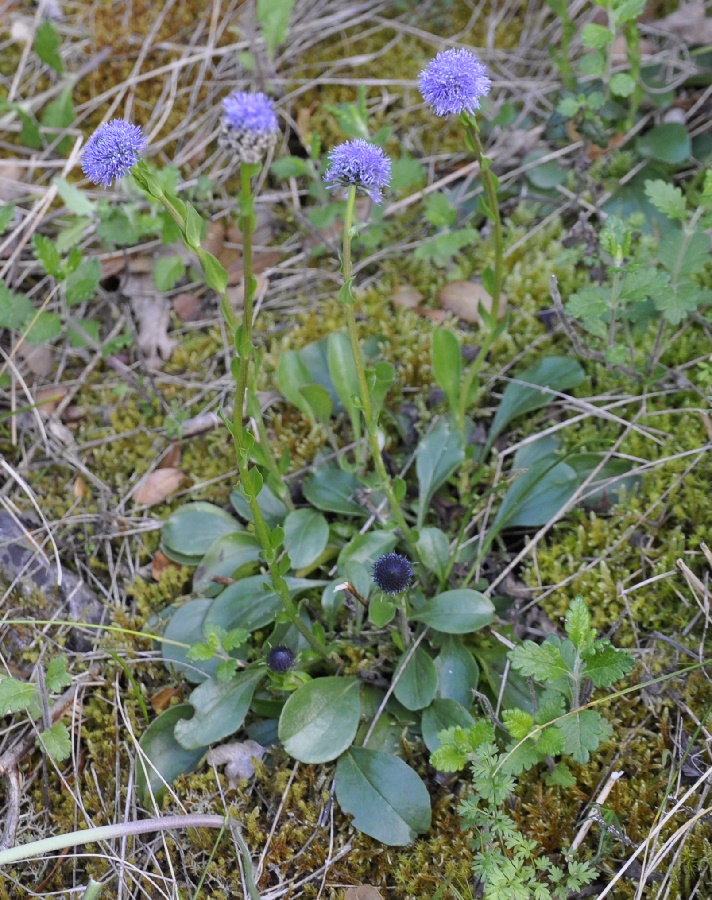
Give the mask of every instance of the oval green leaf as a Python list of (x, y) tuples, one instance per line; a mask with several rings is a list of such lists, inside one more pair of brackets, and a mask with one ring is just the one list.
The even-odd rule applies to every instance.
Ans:
[[(172, 663), (176, 670), (192, 683), (199, 683), (215, 674), (220, 659), (214, 658), (203, 662), (189, 660), (187, 654), (191, 645), (204, 640), (204, 623), (212, 604), (212, 600), (200, 598), (189, 601), (175, 611), (166, 625), (161, 646), (164, 662)], [(188, 646), (177, 646), (173, 641), (180, 642)]]
[(395, 685), (394, 695), (403, 706), (412, 711), (422, 709), (430, 704), (436, 693), (438, 685), (438, 677), (435, 665), (431, 657), (422, 647), (418, 647), (412, 655), (405, 666), (402, 665), (407, 658), (407, 652), (402, 659), (394, 674)]
[(331, 676), (312, 680), (298, 689), (285, 703), (279, 722), (279, 737), (288, 753), (299, 761), (307, 763), (321, 763), (335, 759), (351, 745), (358, 727), (360, 715), (359, 680), (354, 677)]
[(331, 467), (321, 467), (306, 479), (303, 486), (304, 495), (311, 505), (321, 510), (351, 515), (367, 516), (368, 511), (361, 506), (355, 498), (364, 485), (351, 473)]
[(161, 530), (162, 549), (168, 558), (181, 564), (191, 564), (196, 565), (216, 540), (221, 537), (244, 530), (238, 521), (227, 512), (208, 502), (196, 502), (186, 504), (174, 511), (165, 522)]
[[(262, 627), (273, 621), (282, 607), (282, 600), (268, 583), (267, 576), (259, 574), (242, 579), (227, 587), (213, 602), (204, 622), (222, 626), (228, 631), (235, 628), (243, 628), (250, 632)], [(285, 579), (292, 598), (313, 587), (322, 587), (326, 581), (291, 577)]]
[(261, 553), (261, 545), (255, 536), (246, 532), (238, 532), (225, 535), (214, 542), (204, 556), (194, 574), (193, 589), (196, 593), (209, 597), (217, 596), (223, 589), (222, 579), (233, 577), (242, 566), (259, 560)]
[(434, 660), (438, 675), (438, 696), (443, 699), (454, 699), (466, 709), (470, 709), (474, 700), (472, 691), (477, 688), (479, 680), (479, 668), (471, 652), (463, 644), (461, 639), (455, 636), (448, 636), (443, 639), (440, 653)]
[(464, 634), (478, 630), (491, 622), (494, 617), (494, 607), (490, 599), (480, 592), (470, 589), (457, 589), (440, 593), (427, 602), (426, 606), (413, 615), (414, 618), (441, 632), (448, 634)]
[(360, 831), (387, 845), (402, 846), (412, 843), (416, 836), (429, 830), (431, 818), (430, 800), (426, 787), (415, 771), (399, 758), (383, 752), (366, 748), (351, 748), (337, 762), (335, 786), (336, 797), (342, 809), (353, 817), (353, 825)]
[(284, 545), (294, 569), (301, 569), (314, 563), (321, 555), (326, 547), (329, 536), (329, 527), (324, 515), (312, 509), (298, 509), (289, 513), (284, 522)]
[(136, 787), (138, 795), (144, 805), (148, 806), (153, 796), (159, 804), (166, 789), (179, 775), (195, 771), (205, 751), (205, 747), (186, 750), (176, 740), (174, 730), (177, 723), (191, 716), (193, 709), (190, 704), (185, 703), (167, 709), (150, 725), (140, 738), (139, 746), (147, 758), (145, 759), (139, 754), (136, 767)]
[(416, 469), (419, 486), (419, 495), (417, 528), (421, 527), (427, 512), (430, 508), (430, 501), (437, 490), (450, 476), (464, 459), (464, 440), (461, 432), (447, 420), (443, 419), (419, 444), (416, 453)]
[(264, 675), (264, 669), (254, 668), (242, 672), (226, 682), (219, 682), (210, 678), (194, 689), (190, 696), (190, 704), (195, 708), (195, 715), (190, 719), (177, 722), (175, 728), (175, 737), (182, 747), (189, 750), (204, 747), (231, 735), (240, 728), (248, 711), (255, 688)]
[(337, 562), (339, 569), (343, 570), (349, 562), (355, 562), (371, 566), (379, 557), (395, 549), (399, 539), (393, 532), (381, 531), (376, 531), (357, 535), (340, 551)]

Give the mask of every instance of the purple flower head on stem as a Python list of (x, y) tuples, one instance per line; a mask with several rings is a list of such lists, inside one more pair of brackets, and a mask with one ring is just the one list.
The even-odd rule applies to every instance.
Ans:
[(247, 92), (235, 91), (223, 100), (223, 112), (219, 142), (221, 146), (234, 152), (240, 162), (256, 164), (262, 160), (275, 141), (279, 130), (278, 120), (273, 108), (273, 100), (261, 92)]
[(324, 175), (324, 180), (330, 189), (354, 185), (362, 192), (368, 194), (375, 203), (381, 202), (383, 188), (387, 188), (391, 179), (391, 161), (380, 147), (363, 139), (355, 139), (340, 144), (329, 153), (329, 165)]
[(407, 590), (413, 579), (413, 570), (411, 562), (404, 556), (397, 553), (387, 553), (379, 558), (374, 565), (372, 575), (374, 582), (382, 591), (393, 594), (397, 594)]
[(439, 53), (419, 75), (419, 88), (423, 97), (438, 116), (458, 115), (463, 112), (471, 113), (480, 108), (480, 100), (490, 91), (491, 81), (486, 72), (486, 68), (471, 51), (463, 49), (452, 49)]
[(89, 180), (106, 188), (126, 175), (138, 161), (146, 146), (146, 141), (141, 128), (122, 119), (114, 119), (100, 126), (88, 140), (82, 156), (82, 170)]

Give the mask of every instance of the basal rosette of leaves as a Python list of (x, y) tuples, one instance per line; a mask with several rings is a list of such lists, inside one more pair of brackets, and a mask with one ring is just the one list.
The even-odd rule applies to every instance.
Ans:
[[(162, 655), (195, 686), (178, 720), (172, 709), (157, 718), (141, 740), (142, 749), (166, 780), (196, 765), (208, 746), (240, 732), (265, 745), (280, 747), (303, 763), (335, 763), (336, 800), (360, 830), (386, 843), (406, 844), (429, 827), (429, 794), (421, 777), (401, 757), (402, 735), (435, 751), (442, 729), (472, 726), (473, 689), (499, 694), (507, 655), (478, 640), (477, 632), (494, 620), (494, 607), (482, 584), (451, 587), (452, 566), (465, 574), (505, 528), (539, 526), (563, 507), (601, 459), (595, 454), (560, 456), (558, 441), (536, 441), (514, 459), (515, 477), (505, 492), (482, 546), (467, 545), (459, 535), (460, 521), (445, 527), (433, 510), (433, 499), (451, 496), (453, 475), (468, 461), (464, 438), (452, 421), (444, 417), (422, 436), (404, 492), (404, 510), (417, 525), (417, 555), (411, 570), (402, 536), (376, 525), (362, 531), (380, 497), (367, 475), (329, 462), (316, 466), (303, 482), (304, 505), (290, 511), (265, 482), (257, 500), (273, 534), (279, 528), (287, 583), (304, 622), (326, 642), (331, 663), (317, 656), (283, 613), (280, 601), (262, 570), (261, 547), (251, 531), (251, 509), (239, 488), (231, 495), (232, 513), (207, 503), (190, 503), (173, 512), (162, 529), (162, 547), (169, 559), (195, 567), (192, 597), (173, 612), (163, 635)], [(318, 349), (312, 346), (285, 354), (277, 383), (315, 415), (313, 404), (325, 414), (327, 403), (315, 400), (317, 387), (329, 401), (329, 422), (351, 397), (339, 336), (332, 336)], [(576, 361), (551, 356), (516, 374), (504, 389), (483, 450), (525, 416), (547, 408), (555, 394), (579, 385), (584, 376)], [(393, 557), (403, 569), (400, 594), (380, 590), (374, 580), (374, 562)], [(609, 469), (597, 477), (613, 489), (633, 486), (622, 470)], [(277, 648), (291, 652), (295, 664), (283, 673), (268, 666)], [(447, 385), (452, 361), (449, 343), (437, 365), (438, 377)], [(148, 773), (138, 782), (144, 797), (163, 786), (159, 777)], [(527, 691), (525, 681), (511, 674), (507, 690)]]

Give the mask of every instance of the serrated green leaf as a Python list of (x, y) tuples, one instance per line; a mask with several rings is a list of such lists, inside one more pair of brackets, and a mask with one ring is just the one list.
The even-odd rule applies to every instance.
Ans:
[(684, 220), (686, 216), (686, 200), (682, 190), (678, 187), (661, 179), (645, 181), (645, 194), (653, 205), (662, 213), (670, 218), (678, 220)]
[(0, 235), (4, 234), (8, 226), (13, 219), (15, 207), (12, 205), (2, 205), (0, 208)]
[(67, 659), (63, 656), (55, 656), (49, 662), (45, 676), (45, 682), (48, 689), (52, 692), (56, 693), (60, 691), (71, 683), (71, 677), (67, 670)]
[(102, 278), (102, 271), (101, 264), (97, 258), (82, 260), (79, 264), (68, 276), (65, 282), (66, 299), (69, 307), (93, 299)]
[(0, 280), (0, 328), (9, 328), (15, 331), (20, 331), (34, 313), (34, 307), (24, 294), (15, 294)]
[(615, 73), (609, 82), (609, 86), (611, 93), (618, 97), (628, 98), (634, 93), (636, 86), (635, 80), (628, 73)]
[(586, 665), (584, 672), (585, 676), (591, 679), (596, 687), (607, 687), (619, 680), (631, 671), (634, 666), (634, 661), (631, 655), (625, 651), (617, 649), (611, 645), (602, 641), (582, 654)]
[(45, 273), (55, 278), (59, 278), (63, 275), (61, 255), (50, 238), (35, 232), (33, 236), (34, 257), (41, 263)]
[(577, 649), (581, 651), (592, 646), (595, 639), (595, 630), (591, 626), (591, 615), (582, 597), (576, 597), (571, 603), (565, 615), (565, 628), (567, 634)]
[(549, 637), (543, 644), (539, 645), (529, 640), (514, 648), (509, 654), (510, 659), (513, 667), (521, 671), (524, 676), (532, 677), (539, 681), (552, 685), (562, 676), (567, 677), (571, 674), (563, 659), (561, 649), (561, 641), (554, 637)]
[(191, 646), (186, 655), (188, 660), (195, 662), (205, 662), (212, 659), (215, 654), (215, 648), (205, 643), (196, 643)]
[(59, 49), (61, 45), (61, 40), (58, 33), (51, 21), (45, 20), (38, 28), (36, 32), (33, 47), (39, 58), (56, 72), (61, 75), (64, 70), (63, 62), (59, 53)]
[(564, 743), (563, 752), (570, 756), (578, 763), (585, 764), (589, 762), (591, 752), (597, 750), (600, 744), (612, 736), (613, 730), (610, 724), (596, 710), (581, 710), (571, 714), (560, 720), (558, 727), (564, 737)]
[(425, 203), (424, 215), (428, 222), (435, 228), (450, 227), (454, 224), (457, 218), (457, 210), (453, 205), (448, 197), (442, 192), (438, 191), (429, 195)]
[(284, 42), (287, 36), (290, 17), (295, 0), (258, 0), (257, 5), (256, 18), (262, 29), (262, 33), (269, 56), (273, 57), (276, 49)]
[(67, 88), (59, 94), (57, 98), (49, 103), (42, 111), (41, 120), (41, 124), (47, 128), (56, 129), (65, 129), (72, 125), (75, 121), (76, 115), (71, 97), (71, 89)]
[(59, 194), (68, 210), (73, 213), (79, 216), (91, 216), (96, 211), (97, 205), (94, 201), (90, 200), (83, 191), (60, 176), (55, 176), (52, 180), (52, 184), (56, 186)]
[(563, 751), (565, 743), (565, 739), (560, 729), (556, 726), (550, 726), (539, 733), (536, 742), (537, 751), (543, 756), (554, 756), (558, 755)]
[(512, 737), (517, 741), (524, 739), (529, 735), (534, 725), (534, 717), (529, 713), (523, 710), (517, 708), (503, 711), (502, 716), (502, 721)]
[(67, 758), (71, 755), (72, 747), (71, 738), (66, 725), (62, 722), (59, 722), (54, 725), (42, 731), (39, 736), (37, 741), (38, 745), (44, 747), (49, 757), (58, 762)]
[(270, 170), (277, 178), (287, 178), (305, 176), (309, 174), (309, 166), (306, 160), (299, 157), (292, 156), (274, 160), (270, 166)]
[(174, 256), (160, 258), (155, 262), (153, 270), (153, 280), (157, 290), (162, 291), (168, 291), (172, 289), (185, 274), (185, 266), (179, 254)]
[(614, 40), (614, 35), (609, 28), (588, 22), (583, 28), (581, 34), (581, 40), (584, 47), (599, 50), (604, 49)]
[(5, 677), (0, 682), (0, 716), (2, 716), (27, 708), (33, 701), (37, 695), (37, 690), (36, 685), (18, 680), (12, 677)]
[(25, 333), (25, 339), (29, 344), (36, 345), (46, 343), (59, 336), (62, 332), (62, 321), (58, 314), (42, 311), (37, 316), (32, 318), (32, 323)]

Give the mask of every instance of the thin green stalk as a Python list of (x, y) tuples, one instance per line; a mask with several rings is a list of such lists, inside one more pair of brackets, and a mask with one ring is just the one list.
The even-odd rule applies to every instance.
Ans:
[(458, 413), (458, 425), (464, 431), (465, 415), (477, 377), (496, 337), (503, 280), (503, 232), (497, 197), (495, 176), (490, 167), (490, 161), (484, 154), (480, 140), (478, 127), (475, 118), (463, 114), (463, 120), (471, 146), (480, 165), (480, 174), (484, 188), (493, 228), (494, 255), (492, 301), (489, 317), (490, 325), (489, 331), (477, 356), (465, 374)]
[(372, 457), (382, 487), (388, 500), (392, 514), (405, 539), (415, 554), (416, 539), (407, 523), (395, 494), (392, 483), (384, 464), (378, 440), (378, 432), (369, 393), (362, 352), (358, 338), (354, 308), (354, 300), (350, 288), (352, 266), (351, 247), (353, 220), (356, 195), (356, 186), (351, 186), (347, 199), (343, 238), (342, 272), (347, 295), (343, 303), (347, 326), (358, 378), (361, 404)]
[[(233, 367), (236, 389), (232, 426), (232, 431), (237, 464), (241, 482), (245, 488), (250, 482), (248, 456), (246, 450), (243, 416), (250, 364), (253, 354), (252, 336), (253, 332), (253, 308), (256, 283), (253, 273), (252, 256), (254, 224), (254, 202), (251, 179), (256, 166), (249, 164), (241, 164), (241, 225), (243, 240), (244, 291), (243, 322), (234, 331), (233, 335), (237, 357), (237, 365)], [(329, 659), (328, 651), (309, 629), (299, 615), (297, 607), (289, 592), (289, 588), (279, 569), (277, 554), (271, 542), (270, 533), (254, 493), (246, 489), (247, 498), (251, 508), (256, 535), (261, 545), (272, 583), (290, 620), (316, 653), (325, 659)], [(268, 442), (264, 449), (267, 455), (272, 452)]]

